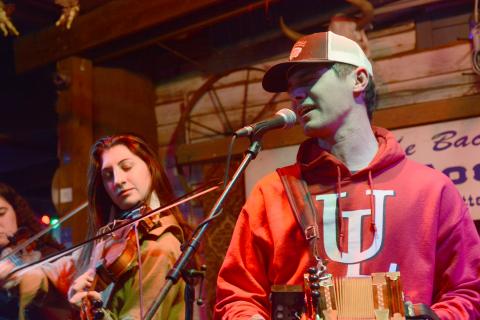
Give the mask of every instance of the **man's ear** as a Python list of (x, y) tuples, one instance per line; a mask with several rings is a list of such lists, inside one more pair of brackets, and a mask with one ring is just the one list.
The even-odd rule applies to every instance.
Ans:
[(369, 82), (368, 72), (367, 72), (365, 68), (361, 67), (359, 67), (354, 71), (355, 81), (354, 87), (353, 89), (354, 93), (359, 93), (363, 92), (366, 88)]

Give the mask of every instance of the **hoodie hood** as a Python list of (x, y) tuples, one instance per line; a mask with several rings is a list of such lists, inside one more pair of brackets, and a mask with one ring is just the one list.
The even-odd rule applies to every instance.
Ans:
[(297, 154), (297, 163), (307, 184), (316, 184), (322, 181), (322, 184), (329, 182), (335, 183), (339, 175), (345, 178), (350, 177), (354, 178), (372, 174), (385, 168), (397, 163), (405, 158), (405, 154), (403, 150), (392, 133), (385, 129), (378, 127), (371, 127), (378, 143), (378, 151), (374, 158), (367, 167), (352, 174), (344, 163), (338, 159), (332, 154), (320, 146), (316, 138), (309, 139), (302, 143)]
[(375, 156), (368, 166), (352, 174), (344, 163), (338, 159), (332, 154), (320, 146), (316, 138), (309, 139), (300, 146), (297, 156), (297, 166), (299, 166), (302, 177), (308, 185), (315, 185), (324, 191), (332, 189), (338, 195), (337, 200), (337, 209), (336, 213), (337, 225), (339, 228), (337, 242), (342, 253), (345, 245), (345, 228), (343, 216), (342, 189), (349, 183), (354, 181), (366, 181), (370, 190), (370, 207), (372, 219), (370, 230), (374, 236), (377, 231), (373, 191), (374, 189), (374, 177), (376, 173), (405, 159), (405, 154), (404, 152), (392, 133), (385, 129), (377, 127), (372, 127), (375, 136), (378, 144), (378, 150)]

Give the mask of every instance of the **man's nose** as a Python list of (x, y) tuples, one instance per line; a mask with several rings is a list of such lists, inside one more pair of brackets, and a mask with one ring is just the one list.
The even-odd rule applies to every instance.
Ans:
[(297, 103), (301, 102), (306, 99), (307, 95), (307, 91), (305, 88), (299, 87), (301, 88), (295, 88), (294, 90), (290, 91), (290, 95), (291, 99), (295, 101)]

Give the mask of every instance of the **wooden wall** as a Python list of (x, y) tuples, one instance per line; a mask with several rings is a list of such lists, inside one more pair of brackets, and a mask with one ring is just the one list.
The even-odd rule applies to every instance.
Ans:
[(94, 138), (97, 139), (102, 136), (118, 133), (133, 132), (142, 135), (155, 149), (157, 144), (156, 127), (156, 123), (153, 108), (155, 101), (155, 91), (154, 86), (149, 79), (140, 75), (120, 69), (116, 68), (95, 67), (93, 70), (93, 99), (94, 107), (93, 122)]
[[(471, 43), (467, 40), (458, 40), (439, 47), (424, 49), (416, 49), (417, 43), (415, 23), (410, 22), (403, 25), (370, 33), (369, 36), (374, 66), (375, 80), (379, 95), (378, 110), (396, 107), (409, 106), (436, 101), (445, 101), (467, 96), (473, 96), (479, 94), (479, 77), (472, 72), (471, 57)], [(195, 77), (169, 83), (156, 88), (157, 97), (155, 110), (157, 117), (157, 131), (160, 153), (164, 155), (166, 146), (170, 143), (184, 106), (189, 104), (189, 100), (209, 77)], [(196, 122), (218, 127), (217, 120), (211, 101), (206, 98), (199, 101), (189, 116)], [(228, 86), (219, 92), (220, 98), (234, 103), (225, 108), (234, 116), (237, 109), (237, 116), (241, 101), (238, 97), (244, 92), (243, 84)], [(199, 155), (193, 154), (196, 150), (192, 144), (203, 140), (195, 136), (176, 154), (186, 162), (203, 160)], [(249, 91), (254, 94), (251, 100), (267, 101), (272, 95), (263, 91), (258, 79), (254, 80)], [(284, 61), (284, 57), (278, 57), (258, 64), (254, 67), (265, 69), (279, 61)], [(289, 106), (286, 97), (278, 97), (279, 106)], [(225, 82), (232, 83), (241, 80), (227, 78)], [(402, 125), (402, 119), (395, 119), (397, 124)], [(204, 140), (223, 137), (221, 134)], [(212, 154), (204, 154), (205, 158), (213, 157)], [(250, 108), (254, 113), (258, 105)], [(210, 152), (202, 145), (203, 152)], [(476, 108), (472, 105), (461, 108)], [(448, 114), (453, 120), (456, 115)], [(387, 125), (377, 121), (378, 125)], [(429, 108), (436, 108), (433, 103)], [(382, 114), (381, 119), (387, 118)]]

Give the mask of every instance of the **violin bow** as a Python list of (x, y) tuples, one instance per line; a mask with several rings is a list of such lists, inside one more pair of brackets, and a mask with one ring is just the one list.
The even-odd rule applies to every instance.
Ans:
[[(211, 181), (180, 197), (165, 206), (161, 206), (146, 213), (123, 223), (121, 223), (110, 230), (99, 234), (78, 244), (54, 254), (52, 254), (37, 261), (13, 269), (6, 278), (10, 277), (12, 274), (45, 262), (49, 262), (62, 257), (93, 241), (97, 240), (122, 228), (132, 225), (138, 221), (148, 218), (151, 216), (161, 213), (175, 207), (213, 191), (217, 189), (221, 186), (221, 182), (215, 181)], [(130, 210), (129, 214), (140, 210), (142, 206)], [(4, 260), (8, 255), (1, 259), (0, 262)]]

